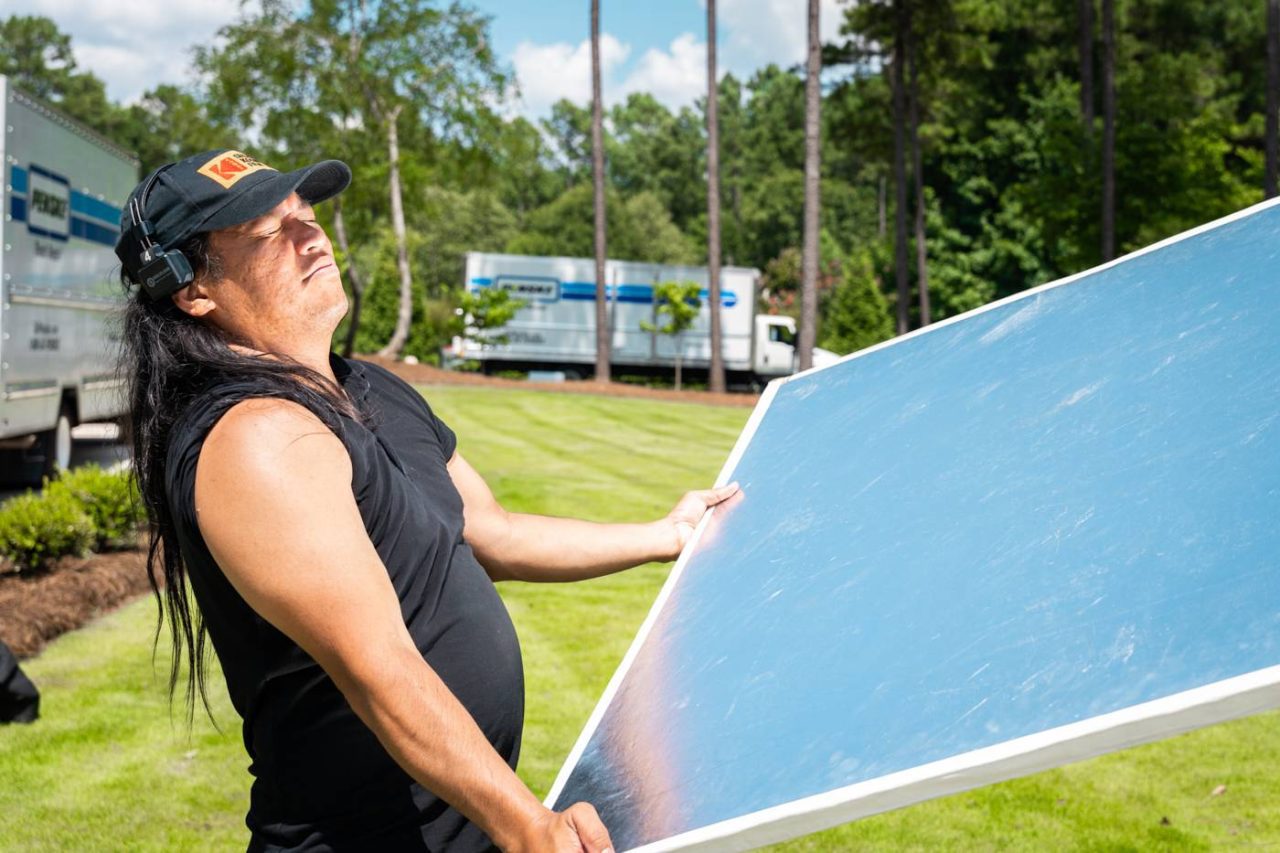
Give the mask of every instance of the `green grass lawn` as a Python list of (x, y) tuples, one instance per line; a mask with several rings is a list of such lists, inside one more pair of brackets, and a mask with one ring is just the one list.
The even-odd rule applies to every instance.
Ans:
[[(238, 725), (214, 663), (211, 696), (220, 732), (200, 715), (189, 731), (179, 703), (170, 717), (165, 688), (167, 646), (153, 668), (150, 650), (155, 605), (145, 598), (57, 641), (23, 667), (43, 691), (42, 720), (35, 725), (0, 727), (0, 850), (100, 850), (243, 849), (248, 836), (243, 826), (249, 779)], [(880, 815), (778, 847), (787, 850), (898, 849), (968, 849), (1193, 850), (1235, 847), (1280, 847), (1280, 713), (1269, 713), (1038, 775)], [(749, 411), (590, 396), (465, 388), (432, 388), (426, 393), (439, 414), (459, 432), (459, 450), (481, 471), (507, 508), (604, 520), (645, 520), (660, 516), (684, 490), (712, 483)], [(521, 637), (527, 674), (528, 708), (520, 774), (537, 793), (544, 795), (666, 576), (667, 566), (646, 566), (629, 573), (569, 587), (505, 585), (501, 589)]]

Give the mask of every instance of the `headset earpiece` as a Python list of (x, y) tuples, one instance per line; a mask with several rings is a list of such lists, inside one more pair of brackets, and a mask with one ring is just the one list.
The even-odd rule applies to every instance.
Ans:
[(133, 224), (130, 230), (137, 249), (135, 269), (130, 271), (153, 301), (172, 294), (194, 280), (194, 274), (189, 261), (181, 251), (174, 249), (167, 250), (153, 241), (154, 227), (145, 217), (145, 207), (151, 191), (163, 168), (153, 174), (143, 189), (129, 204), (130, 214)]

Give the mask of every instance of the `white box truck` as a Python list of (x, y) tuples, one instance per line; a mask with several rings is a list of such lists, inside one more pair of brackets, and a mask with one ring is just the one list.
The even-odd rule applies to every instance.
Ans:
[(72, 427), (81, 422), (109, 420), (123, 414), (125, 403), (114, 364), (118, 335), (116, 323), (123, 296), (117, 279), (118, 261), (113, 251), (124, 201), (137, 180), (138, 162), (133, 156), (46, 105), (20, 92), (0, 75), (0, 161), (3, 165), (3, 218), (0, 229), (0, 480), (19, 479), (34, 464), (44, 473), (70, 461)]
[[(594, 371), (596, 352), (595, 317), (595, 265), (593, 259), (468, 253), (465, 266), (466, 287), (473, 292), (488, 288), (503, 288), (525, 303), (502, 331), (507, 343), (489, 344), (468, 337), (455, 345), (455, 355), (479, 362), (484, 372), (546, 370), (563, 372), (567, 378), (583, 378)], [(703, 307), (692, 326), (680, 337), (683, 370), (705, 374), (710, 364), (710, 311), (707, 268), (609, 260), (605, 268), (611, 337), (611, 366), (625, 372), (664, 375), (674, 371), (677, 342), (675, 337), (642, 330), (642, 320), (658, 325), (654, 286), (667, 281), (694, 282), (700, 285)], [(721, 272), (722, 353), (729, 385), (754, 387), (796, 370), (795, 323), (792, 317), (756, 313), (758, 270), (725, 266)], [(816, 366), (838, 358), (834, 353), (815, 348)]]

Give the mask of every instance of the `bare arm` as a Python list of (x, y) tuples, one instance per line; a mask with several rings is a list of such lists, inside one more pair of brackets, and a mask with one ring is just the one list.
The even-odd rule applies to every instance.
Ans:
[(503, 849), (575, 849), (579, 838), (588, 852), (606, 849), (609, 837), (589, 806), (577, 806), (561, 815), (547, 811), (494, 750), (469, 714), (418, 652), (406, 628), (388, 575), (367, 535), (351, 490), (351, 462), (341, 442), (304, 408), (279, 400), (253, 400), (236, 405), (212, 430), (202, 449), (196, 477), (195, 495), (200, 529), (219, 567), (250, 606), (299, 645), (325, 669), (355, 711), (407, 773), (474, 821)]
[(708, 508), (725, 501), (738, 491), (736, 485), (687, 493), (666, 517), (655, 522), (630, 524), (604, 524), (573, 519), (507, 512), (502, 508), (481, 476), (456, 452), (447, 466), (451, 477), (464, 502), (465, 537), (492, 580), (573, 581), (601, 576), (645, 563), (675, 560)]

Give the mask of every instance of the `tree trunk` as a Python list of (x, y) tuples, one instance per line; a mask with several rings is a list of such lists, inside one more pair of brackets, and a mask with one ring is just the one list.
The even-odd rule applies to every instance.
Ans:
[(808, 0), (808, 52), (806, 74), (805, 149), (805, 191), (800, 324), (798, 346), (799, 371), (812, 368), (816, 331), (817, 309), (817, 281), (819, 269), (820, 187), (820, 105), (821, 43), (819, 33), (819, 0)]
[(599, 0), (591, 0), (591, 15), (592, 88), (593, 96), (592, 129), (594, 204), (594, 234), (596, 289), (596, 362), (595, 381), (607, 384), (610, 380), (610, 335), (605, 262), (607, 251), (604, 159), (603, 142), (599, 18)]
[(919, 306), (919, 326), (927, 326), (931, 321), (928, 285), (928, 272), (925, 215), (925, 201), (921, 146), (919, 136), (920, 113), (919, 66), (918, 48), (912, 30), (908, 27), (905, 54), (910, 70), (910, 87), (908, 101), (915, 198), (914, 238), (916, 251), (917, 286)]
[(1265, 198), (1274, 198), (1277, 194), (1277, 174), (1279, 169), (1277, 148), (1280, 143), (1280, 72), (1280, 0), (1267, 0), (1267, 84), (1265, 134)]
[(399, 308), (396, 325), (391, 340), (377, 354), (382, 357), (398, 359), (408, 337), (413, 306), (412, 295), (412, 280), (407, 248), (407, 237), (403, 209), (399, 170), (399, 155), (397, 122), (400, 108), (396, 107), (387, 114), (387, 133), (389, 165), (389, 184), (392, 225), (397, 245), (397, 263), (400, 281)]
[(1114, 0), (1102, 0), (1102, 30), (1103, 52), (1102, 73), (1104, 124), (1102, 159), (1102, 177), (1103, 181), (1101, 223), (1101, 239), (1102, 261), (1106, 262), (1115, 258), (1115, 144), (1116, 140), (1115, 115), (1116, 104), (1115, 75), (1116, 45), (1114, 18)]
[(707, 130), (708, 138), (707, 161), (708, 249), (708, 302), (710, 309), (710, 346), (709, 391), (725, 392), (725, 378), (723, 358), (720, 267), (721, 261), (720, 194), (718, 108), (718, 94), (716, 64), (716, 0), (707, 0)]
[[(741, 245), (743, 229), (742, 224), (741, 199), (741, 173), (736, 162), (731, 172), (734, 181), (731, 193), (731, 200), (734, 223), (735, 245)], [(731, 252), (728, 259), (731, 265), (737, 262)]]
[(682, 344), (681, 337), (677, 335), (676, 340), (675, 371), (675, 390), (679, 392), (682, 388)]
[(877, 226), (877, 234), (879, 238), (884, 239), (887, 231), (887, 180), (885, 174), (880, 174), (878, 178), (877, 213), (878, 213)]
[(905, 56), (905, 34), (910, 24), (910, 14), (907, 7), (908, 0), (895, 0), (895, 36), (893, 40), (892, 74), (891, 79), (893, 106), (894, 138), (895, 226), (895, 274), (897, 289), (897, 333), (901, 335), (909, 331), (909, 298), (907, 232), (907, 186), (905, 162), (905, 123), (906, 119), (904, 70)]
[(1080, 114), (1086, 138), (1091, 137), (1094, 120), (1093, 59), (1093, 12), (1094, 0), (1078, 0), (1078, 20), (1079, 34), (1078, 38), (1080, 89)]
[(342, 356), (349, 358), (353, 355), (355, 339), (358, 331), (365, 285), (351, 250), (346, 231), (342, 208), (341, 194), (333, 198), (334, 229), (339, 247), (346, 261), (345, 275), (352, 292), (352, 304), (350, 312), (347, 332), (343, 346)]

